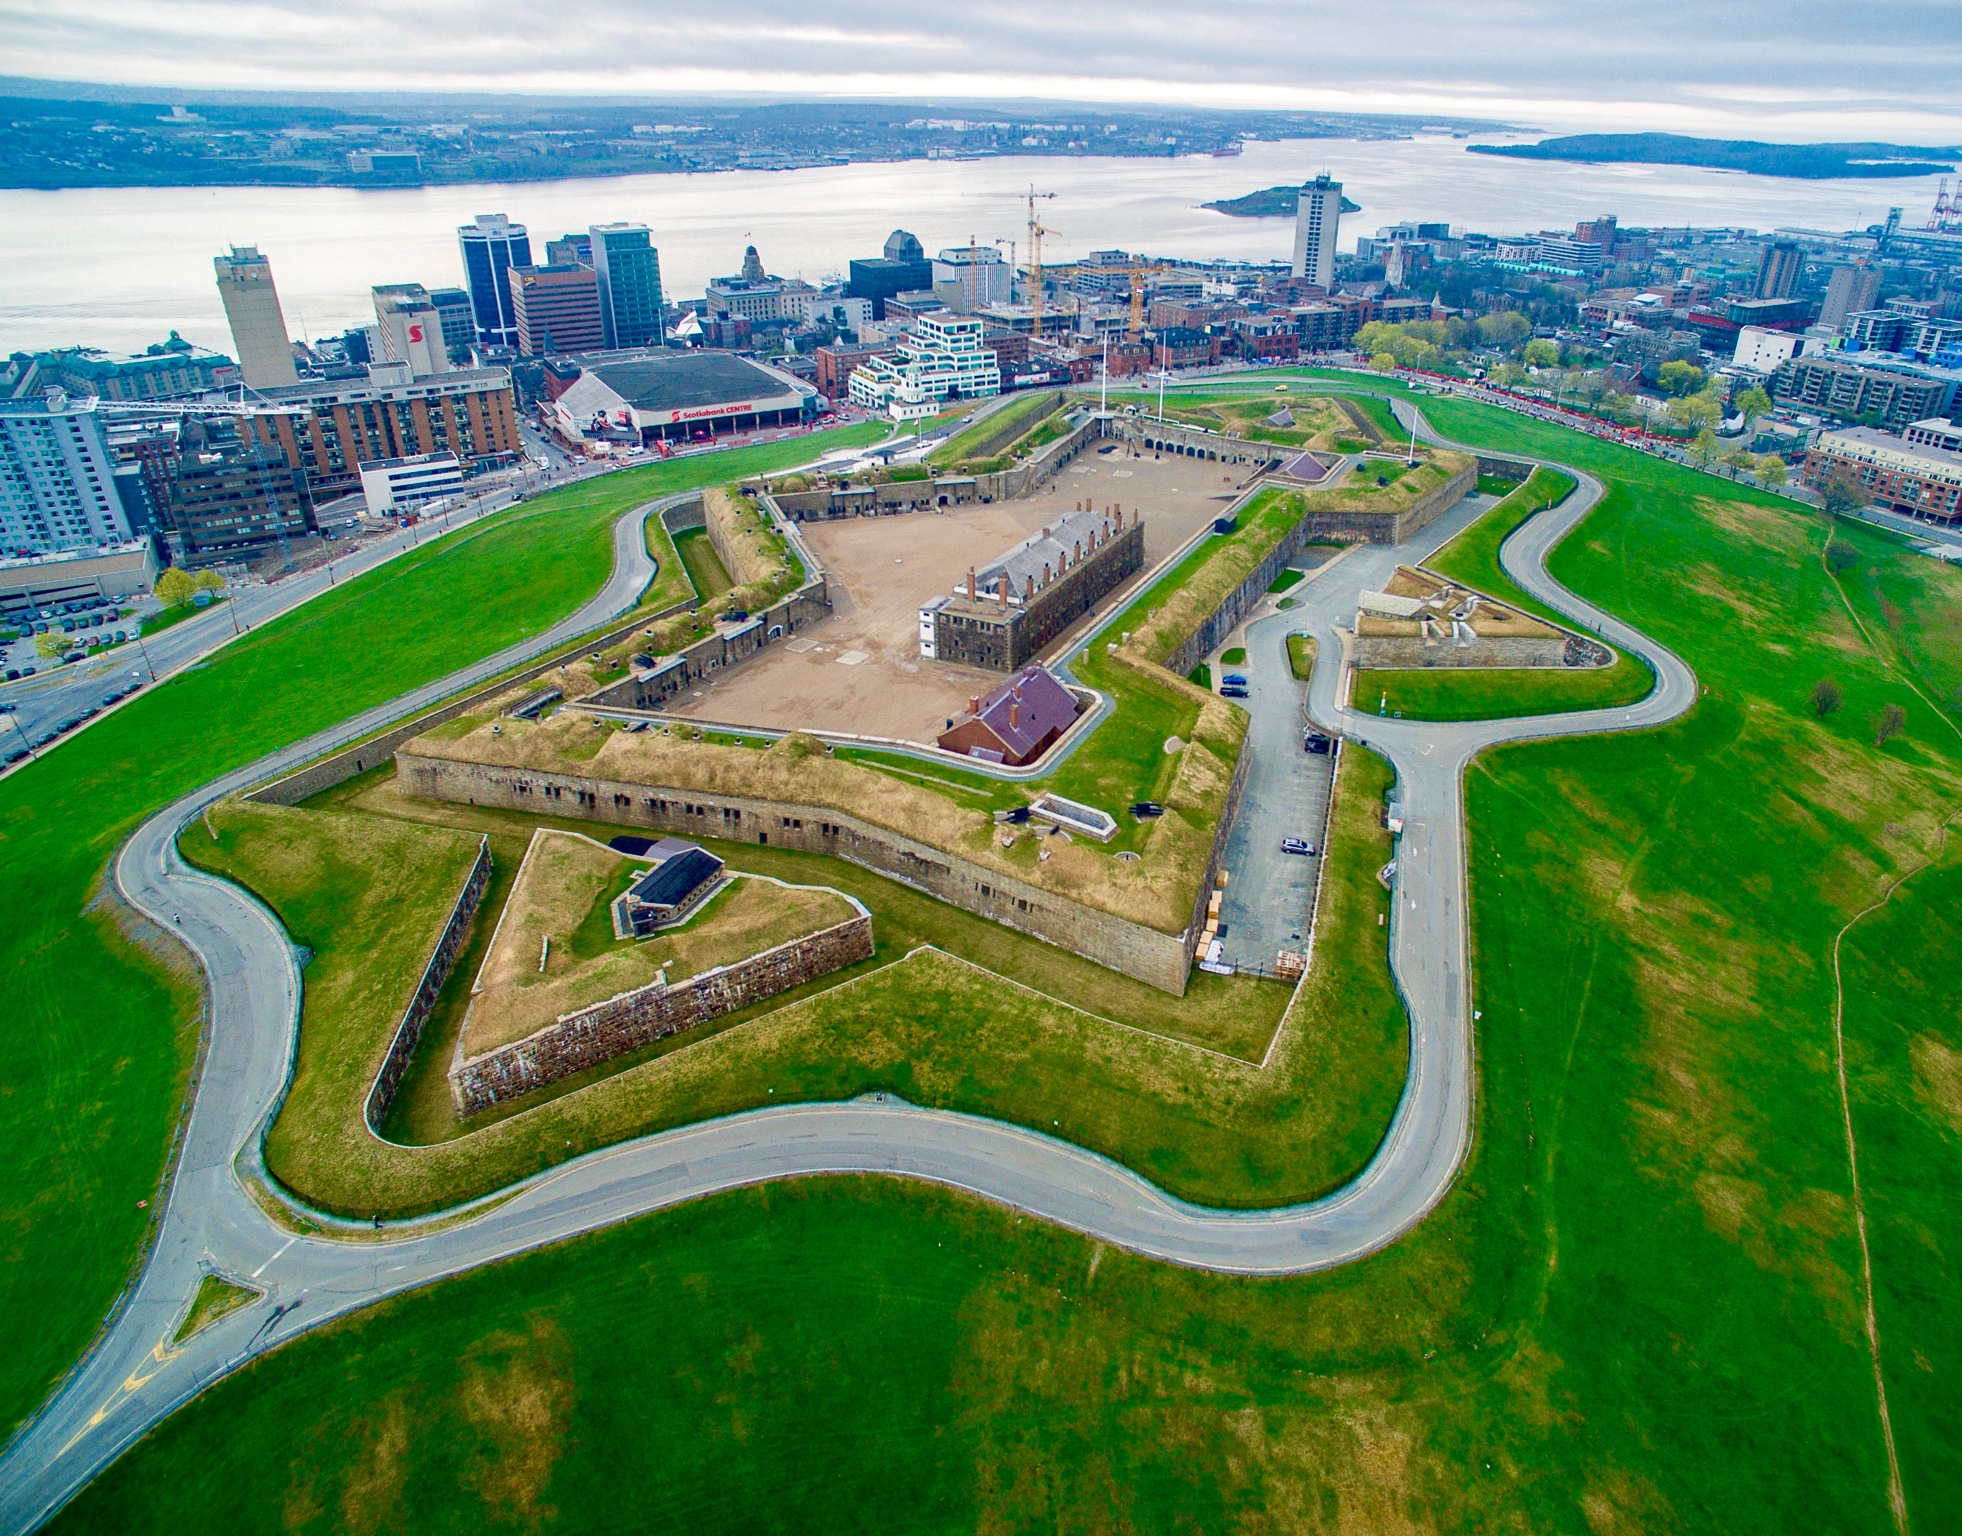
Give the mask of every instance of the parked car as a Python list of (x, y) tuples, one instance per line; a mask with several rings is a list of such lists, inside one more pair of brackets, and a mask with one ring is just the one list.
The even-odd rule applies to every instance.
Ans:
[(1248, 697), (1248, 690), (1242, 686), (1222, 685), (1219, 691), (1220, 697), (1232, 699), (1243, 699)]
[(5, 680), (9, 682), (19, 680), (22, 674), (19, 668), (8, 668), (5, 674)]
[(1311, 754), (1328, 755), (1332, 749), (1332, 741), (1328, 736), (1319, 732), (1311, 731), (1304, 735), (1303, 750)]
[(1284, 853), (1296, 855), (1312, 855), (1316, 853), (1315, 846), (1302, 839), (1294, 837), (1284, 837), (1281, 842), (1281, 848)]
[(1245, 687), (1249, 684), (1246, 676), (1235, 673), (1223, 674), (1222, 683), (1226, 685)]

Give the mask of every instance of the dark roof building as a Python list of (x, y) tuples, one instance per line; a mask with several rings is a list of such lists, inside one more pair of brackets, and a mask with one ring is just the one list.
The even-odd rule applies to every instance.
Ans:
[(1069, 727), (1081, 707), (1077, 698), (1044, 668), (1031, 665), (984, 696), (971, 700), (969, 716), (939, 737), (937, 743), (943, 750), (1011, 766), (1022, 766), (1039, 758)]
[(614, 903), (615, 931), (641, 939), (682, 918), (714, 890), (722, 875), (723, 861), (694, 844), (671, 838), (660, 839), (647, 850), (646, 856), (655, 861), (653, 867), (637, 879)]
[(595, 417), (603, 417), (609, 427), (628, 428), (642, 436), (685, 437), (705, 429), (718, 432), (772, 425), (793, 425), (816, 412), (817, 390), (782, 371), (716, 350), (665, 348), (621, 355), (586, 355), (575, 358), (582, 375), (553, 402), (563, 430), (570, 437), (582, 436)]

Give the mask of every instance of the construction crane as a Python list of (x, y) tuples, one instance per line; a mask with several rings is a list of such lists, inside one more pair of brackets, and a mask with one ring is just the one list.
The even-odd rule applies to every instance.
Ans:
[(1130, 280), (1130, 309), (1127, 330), (1127, 339), (1134, 341), (1140, 339), (1144, 329), (1144, 311), (1145, 279), (1148, 274), (1166, 270), (1170, 264), (1162, 262), (1133, 262), (1128, 269)]
[(1043, 304), (1044, 299), (1041, 242), (1043, 237), (1058, 232), (1044, 227), (1038, 219), (1035, 206), (1038, 199), (1052, 200), (1058, 195), (1053, 193), (1038, 193), (1032, 183), (1026, 196), (1027, 210), (1027, 236), (1030, 255), (1029, 274), (1032, 314), (1032, 338), (1042, 338)]
[(1924, 226), (1926, 232), (1952, 233), (1962, 228), (1962, 183), (1958, 183), (1955, 193), (1951, 196), (1949, 178), (1943, 177), (1940, 182), (1932, 210)]

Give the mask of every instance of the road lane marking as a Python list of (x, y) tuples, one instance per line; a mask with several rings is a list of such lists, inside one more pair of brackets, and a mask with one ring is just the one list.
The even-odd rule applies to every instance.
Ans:
[(283, 1245), (256, 1270), (252, 1272), (250, 1278), (256, 1280), (281, 1256), (297, 1241), (297, 1237), (289, 1237)]

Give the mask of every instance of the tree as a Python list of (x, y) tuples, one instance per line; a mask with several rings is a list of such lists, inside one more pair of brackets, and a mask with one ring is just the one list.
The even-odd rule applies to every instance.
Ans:
[(1474, 330), (1481, 341), (1488, 345), (1506, 348), (1517, 346), (1531, 335), (1532, 325), (1527, 315), (1514, 311), (1503, 311), (1479, 317), (1474, 324)]
[(224, 577), (215, 570), (208, 568), (197, 573), (194, 579), (196, 590), (216, 593), (224, 588), (226, 584)]
[(1759, 459), (1756, 472), (1761, 482), (1768, 486), (1784, 486), (1788, 481), (1788, 471), (1783, 459), (1775, 455), (1766, 455)]
[(1855, 546), (1839, 539), (1835, 538), (1829, 540), (1825, 552), (1826, 565), (1836, 577), (1858, 561), (1859, 553)]
[(1822, 679), (1816, 683), (1811, 691), (1809, 702), (1816, 717), (1822, 720), (1839, 709), (1843, 702), (1843, 693), (1839, 685), (1831, 679)]
[(1878, 748), (1899, 734), (1905, 729), (1906, 714), (1904, 708), (1896, 703), (1889, 703), (1883, 707), (1876, 718), (1875, 727), (1875, 744)]
[(1385, 351), (1375, 354), (1370, 360), (1370, 367), (1380, 372), (1388, 372), (1394, 370), (1397, 365), (1397, 359), (1391, 352)]
[(1555, 343), (1545, 338), (1537, 338), (1527, 343), (1523, 355), (1523, 360), (1528, 367), (1548, 367), (1557, 366), (1559, 359), (1559, 349)]
[(1733, 480), (1737, 479), (1741, 472), (1756, 470), (1758, 459), (1745, 448), (1738, 447), (1725, 456), (1724, 463), (1729, 469)]
[(1822, 509), (1829, 520), (1848, 516), (1864, 507), (1868, 499), (1865, 490), (1851, 474), (1842, 469), (1828, 476), (1819, 487)]
[(1754, 385), (1742, 391), (1731, 402), (1744, 415), (1747, 431), (1752, 422), (1772, 409), (1772, 400), (1762, 388)]
[(65, 653), (73, 643), (72, 636), (59, 632), (51, 632), (35, 635), (34, 644), (37, 655), (45, 659), (52, 659)]
[(167, 569), (158, 576), (154, 588), (155, 595), (167, 607), (180, 607), (189, 602), (198, 589), (195, 579), (181, 568), (173, 566)]
[(1707, 468), (1714, 459), (1720, 454), (1722, 446), (1714, 431), (1706, 426), (1697, 435), (1690, 445), (1690, 452), (1699, 468)]
[(1671, 422), (1681, 429), (1712, 429), (1722, 418), (1722, 407), (1713, 394), (1705, 392), (1672, 398), (1666, 408)]
[(1686, 396), (1700, 392), (1705, 382), (1704, 370), (1691, 363), (1680, 359), (1663, 363), (1657, 371), (1658, 384), (1669, 395), (1679, 397)]

